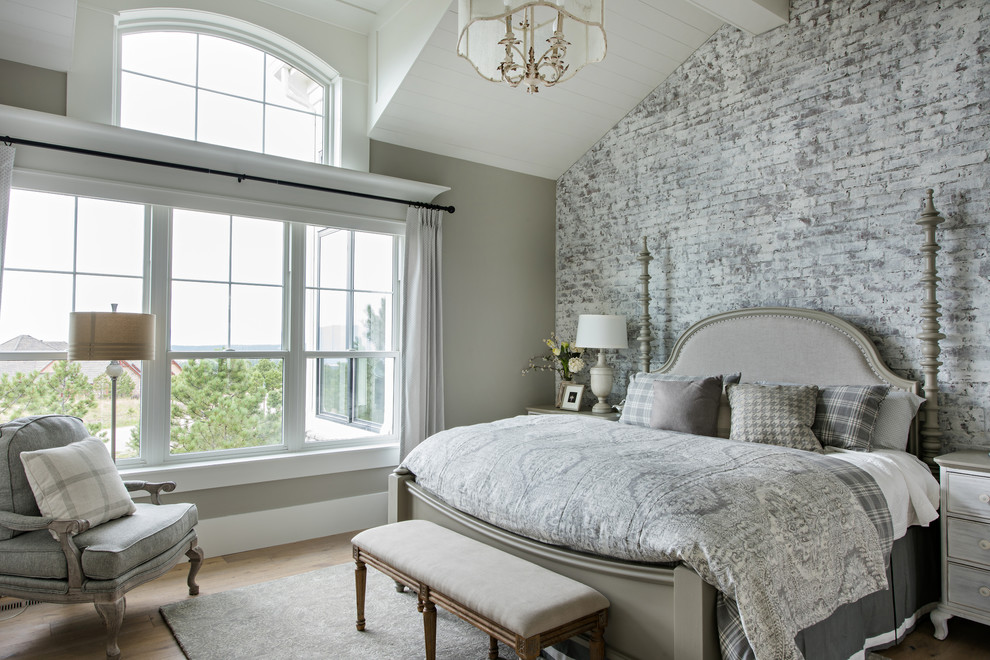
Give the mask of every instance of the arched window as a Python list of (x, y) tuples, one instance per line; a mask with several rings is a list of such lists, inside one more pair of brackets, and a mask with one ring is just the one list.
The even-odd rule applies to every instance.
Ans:
[(286, 39), (243, 21), (201, 12), (173, 10), (141, 10), (123, 13), (118, 28), (117, 122), (119, 126), (317, 163), (334, 164), (333, 128), (337, 73), (316, 57)]

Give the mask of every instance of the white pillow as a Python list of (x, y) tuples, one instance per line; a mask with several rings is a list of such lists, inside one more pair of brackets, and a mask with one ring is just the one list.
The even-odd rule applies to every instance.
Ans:
[(22, 452), (20, 458), (42, 516), (63, 520), (70, 519), (88, 520), (93, 527), (110, 520), (134, 513), (136, 509), (103, 442), (95, 438), (87, 438), (62, 447)]
[(906, 451), (912, 421), (921, 405), (925, 399), (910, 392), (891, 389), (880, 405), (872, 437), (872, 448), (894, 449), (902, 451)]

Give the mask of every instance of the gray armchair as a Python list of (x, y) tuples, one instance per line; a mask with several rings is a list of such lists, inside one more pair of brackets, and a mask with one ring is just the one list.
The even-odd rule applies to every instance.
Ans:
[(79, 418), (61, 415), (47, 415), (22, 418), (0, 425), (0, 594), (45, 602), (60, 603), (92, 602), (107, 628), (107, 658), (120, 657), (117, 637), (124, 617), (126, 592), (167, 572), (186, 556), (191, 563), (187, 582), (191, 596), (199, 593), (195, 578), (205, 556), (198, 544), (194, 526), (199, 521), (195, 504), (159, 504), (160, 493), (174, 490), (175, 483), (124, 482), (128, 491), (147, 490), (153, 503), (138, 503), (134, 514), (108, 521), (93, 527), (85, 520), (55, 520), (41, 515), (20, 460), (20, 452), (64, 446), (87, 437), (89, 433)]

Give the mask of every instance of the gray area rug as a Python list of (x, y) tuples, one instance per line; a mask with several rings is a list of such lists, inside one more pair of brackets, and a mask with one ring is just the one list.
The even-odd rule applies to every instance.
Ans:
[[(353, 564), (344, 564), (286, 578), (214, 594), (199, 596), (161, 607), (160, 611), (186, 656), (191, 660), (286, 659), (324, 659), (359, 660), (421, 659), (425, 656), (422, 617), (417, 610), (417, 597), (408, 591), (397, 593), (391, 580), (369, 566), (365, 615), (367, 624), (364, 633), (355, 629), (356, 610)], [(485, 660), (488, 652), (488, 636), (455, 616), (437, 607), (437, 660)], [(515, 653), (500, 643), (500, 659), (515, 658)]]

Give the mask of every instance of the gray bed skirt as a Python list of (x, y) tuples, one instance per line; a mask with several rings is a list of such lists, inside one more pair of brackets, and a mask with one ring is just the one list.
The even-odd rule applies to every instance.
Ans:
[[(795, 641), (807, 660), (844, 660), (865, 656), (864, 651), (884, 649), (897, 644), (917, 625), (919, 619), (935, 606), (940, 597), (940, 577), (938, 520), (927, 527), (910, 527), (905, 536), (894, 542), (887, 572), (890, 588), (869, 595), (856, 602), (841, 606), (827, 619), (798, 633)], [(588, 660), (588, 647), (573, 639), (544, 650), (543, 657), (559, 660)], [(733, 627), (734, 603), (728, 600), (727, 607), (719, 607), (717, 614), (720, 633)], [(744, 642), (725, 655), (734, 660), (738, 658), (755, 659), (751, 649)]]

